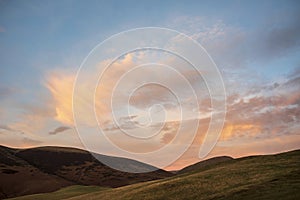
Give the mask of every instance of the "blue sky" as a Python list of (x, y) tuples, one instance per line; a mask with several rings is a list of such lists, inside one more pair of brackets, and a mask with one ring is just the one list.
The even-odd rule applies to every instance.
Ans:
[[(99, 43), (112, 35), (129, 29), (152, 26), (170, 28), (184, 33), (196, 40), (205, 48), (212, 57), (221, 71), (229, 98), (235, 98), (234, 102), (243, 102), (243, 98), (255, 97), (250, 105), (235, 105), (231, 110), (254, 108), (248, 112), (254, 114), (251, 119), (247, 118), (242, 122), (230, 116), (231, 124), (237, 124), (235, 135), (242, 131), (247, 132), (252, 130), (244, 130), (241, 124), (248, 120), (252, 122), (259, 119), (255, 114), (258, 103), (263, 104), (265, 110), (269, 103), (275, 107), (294, 105), (293, 115), (296, 119), (290, 122), (294, 126), (299, 118), (298, 97), (291, 97), (292, 101), (284, 104), (274, 100), (281, 95), (287, 96), (298, 91), (298, 81), (300, 62), (300, 3), (296, 1), (146, 1), (10, 1), (1, 0), (0, 5), (0, 105), (0, 142), (5, 145), (14, 146), (56, 145), (81, 146), (73, 127), (75, 126), (58, 117), (60, 97), (65, 95), (55, 96), (60, 91), (64, 93), (65, 86), (75, 74), (84, 58)], [(299, 147), (295, 143), (281, 144), (281, 148), (261, 148), (258, 152), (254, 151), (256, 143), (242, 151), (242, 155), (254, 153), (269, 153)], [(271, 141), (274, 134), (267, 133), (272, 123), (267, 122), (259, 127), (264, 130), (263, 138), (273, 146)], [(215, 154), (227, 153), (236, 156), (233, 151), (216, 150)], [(275, 84), (281, 85), (281, 89), (268, 89)], [(254, 102), (264, 95), (264, 101)], [(57, 129), (59, 134), (47, 134)], [(225, 142), (224, 147), (236, 142)], [(266, 97), (269, 92), (273, 95), (271, 99)], [(59, 80), (66, 81), (61, 87)], [(250, 126), (254, 132), (259, 130)], [(283, 115), (276, 120), (282, 121)], [(277, 127), (279, 133), (283, 127)], [(299, 129), (295, 126), (292, 132)], [(290, 89), (284, 89), (287, 84)], [(254, 138), (248, 138), (252, 143)], [(293, 81), (292, 86), (288, 84)], [(241, 140), (246, 141), (247, 137)]]
[[(90, 1), (86, 2), (80, 1), (65, 1), (61, 2), (45, 1), (30, 1), (26, 2), (18, 1), (1, 1), (1, 13), (0, 23), (3, 30), (0, 37), (1, 47), (1, 73), (5, 74), (4, 78), (8, 83), (12, 76), (15, 81), (25, 79), (31, 75), (35, 75), (39, 76), (45, 68), (49, 68), (57, 66), (72, 67), (80, 62), (90, 50), (98, 43), (113, 34), (129, 29), (146, 26), (158, 26), (174, 28), (173, 20), (181, 16), (204, 16), (210, 24), (217, 20), (221, 20), (226, 24), (251, 32), (264, 28), (268, 30), (267, 23), (271, 23), (275, 26), (284, 26), (291, 21), (298, 17), (297, 13), (299, 6), (298, 1), (276, 1), (272, 2), (268, 1), (247, 2), (237, 1), (196, 1), (180, 2), (166, 1), (162, 2), (158, 1), (145, 2), (133, 1), (121, 2), (123, 1)], [(19, 77), (15, 72), (18, 71), (26, 75)], [(11, 59), (12, 54), (19, 59)]]

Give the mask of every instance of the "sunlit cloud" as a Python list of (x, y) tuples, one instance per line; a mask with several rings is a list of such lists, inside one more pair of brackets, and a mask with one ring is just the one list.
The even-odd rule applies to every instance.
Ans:
[(72, 99), (73, 86), (75, 78), (75, 74), (68, 73), (61, 71), (50, 72), (47, 78), (46, 86), (52, 94), (54, 107), (55, 107), (56, 114), (55, 119), (60, 122), (65, 124), (72, 125), (73, 125)]
[[(156, 115), (152, 116), (147, 116), (152, 113), (145, 113), (141, 112), (155, 104), (159, 104), (164, 105), (164, 110), (175, 116), (179, 114), (178, 105), (180, 104), (172, 103), (172, 95), (163, 88), (158, 88), (154, 86), (142, 88), (143, 90), (135, 92), (128, 103), (125, 101), (128, 94), (125, 90), (117, 92), (116, 99), (119, 104), (117, 106), (119, 111), (125, 108), (121, 106), (132, 106), (139, 112), (131, 113), (133, 115), (128, 115), (127, 110), (120, 112), (116, 119), (118, 124), (115, 123), (112, 117), (111, 102), (113, 90), (119, 79), (129, 70), (138, 64), (135, 56), (129, 54), (114, 63), (106, 72), (100, 81), (95, 95), (96, 99), (95, 106), (101, 127), (113, 143), (129, 151), (134, 151), (138, 149), (143, 152), (152, 151), (158, 149), (172, 141), (178, 132), (178, 127), (183, 125), (187, 139), (192, 133), (194, 128), (188, 126), (187, 119), (169, 118), (165, 118), (164, 123), (153, 123), (148, 126), (143, 127), (142, 119), (144, 115), (148, 117), (157, 117)], [(277, 138), (295, 135), (298, 129), (295, 124), (298, 123), (299, 115), (299, 108), (300, 96), (298, 92), (299, 88), (299, 80), (298, 76), (293, 76), (275, 84), (259, 85), (249, 89), (240, 94), (232, 92), (228, 97), (227, 102), (227, 116), (224, 128), (219, 141), (223, 146), (230, 146), (247, 141), (254, 143), (259, 140), (270, 140), (275, 137)], [(67, 125), (74, 125), (72, 117), (72, 93), (75, 76), (76, 75), (61, 71), (48, 75), (48, 81), (46, 85), (50, 92), (54, 100), (54, 105), (56, 113), (56, 120)], [(197, 150), (201, 145), (204, 137), (209, 126), (211, 113), (211, 102), (205, 92), (199, 98), (199, 110), (196, 111), (201, 115), (191, 115), (190, 120), (200, 120), (197, 135), (190, 150), (181, 159), (191, 162), (197, 161), (197, 157), (187, 159), (192, 154), (197, 155)], [(159, 134), (145, 143), (126, 136), (122, 131), (129, 131), (135, 134), (141, 135), (150, 133), (161, 127)], [(201, 79), (195, 79), (195, 74), (188, 70), (182, 72), (190, 79), (192, 84), (202, 83)], [(194, 108), (189, 104), (188, 97), (182, 104), (182, 108), (195, 112)], [(131, 77), (130, 80), (137, 81), (144, 78), (143, 73), (138, 76)], [(90, 94), (88, 92), (79, 100), (85, 102)], [(89, 81), (80, 89), (89, 88), (91, 83)], [(176, 81), (171, 78), (167, 80), (176, 86)], [(107, 65), (110, 61), (103, 61), (99, 66)], [(134, 82), (125, 82), (124, 85), (135, 84)], [(93, 116), (86, 116), (87, 123)], [(183, 139), (178, 145), (183, 145), (186, 140)], [(91, 120), (93, 126), (97, 125), (95, 121)], [(247, 151), (251, 152), (251, 145)], [(159, 76), (159, 72), (154, 72)], [(145, 75), (149, 76), (150, 72)], [(64, 128), (62, 131), (68, 130)], [(85, 114), (83, 110), (82, 115)]]

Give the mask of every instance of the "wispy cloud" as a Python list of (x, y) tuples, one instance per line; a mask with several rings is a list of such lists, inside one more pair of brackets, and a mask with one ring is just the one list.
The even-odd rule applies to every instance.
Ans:
[(22, 142), (23, 146), (28, 147), (32, 146), (36, 146), (41, 144), (44, 142), (35, 139), (27, 138), (29, 137), (24, 137), (22, 140)]
[(58, 127), (54, 130), (49, 132), (50, 135), (56, 135), (57, 134), (65, 131), (71, 129), (71, 127), (63, 126), (59, 126), (61, 127)]
[(57, 70), (59, 71), (53, 71), (48, 74), (47, 75), (47, 80), (45, 84), (51, 93), (53, 98), (53, 105), (56, 113), (55, 116), (56, 120), (65, 124), (71, 125), (73, 124), (72, 99), (73, 86), (75, 78), (75, 74), (69, 72), (61, 71)]
[[(20, 129), (15, 128), (13, 125), (5, 125), (1, 124), (3, 125), (0, 124), (0, 131), (1, 129), (6, 132), (9, 132), (17, 134), (24, 135), (24, 131)], [(5, 132), (1, 132), (3, 133)]]
[(15, 131), (17, 130), (13, 129), (10, 127), (6, 125), (0, 125), (0, 129), (8, 131)]

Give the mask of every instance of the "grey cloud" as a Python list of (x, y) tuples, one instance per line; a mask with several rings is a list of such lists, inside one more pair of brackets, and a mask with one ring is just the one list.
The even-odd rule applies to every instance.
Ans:
[(2, 129), (8, 131), (15, 131), (15, 130), (6, 125), (0, 125), (0, 129)]
[(56, 135), (57, 134), (65, 131), (71, 129), (70, 127), (65, 126), (61, 126), (59, 127), (54, 130), (49, 132), (50, 135)]
[(294, 49), (295, 48), (299, 48), (300, 42), (300, 26), (299, 19), (300, 21), (300, 16), (297, 16), (297, 19), (294, 19), (293, 22), (281, 27), (275, 27), (269, 30), (265, 36), (264, 40), (265, 42), (263, 47), (264, 47), (265, 54), (267, 54), (270, 56), (276, 56), (284, 54)]
[(23, 134), (25, 133), (21, 131), (10, 127), (11, 126), (5, 125), (1, 124), (3, 125), (0, 124), (0, 129), (7, 131), (21, 133), (19, 134)]
[(271, 61), (275, 58), (286, 55), (300, 48), (300, 12), (290, 13), (281, 12), (268, 15), (270, 18), (265, 18), (259, 23), (259, 26), (249, 30), (244, 28), (228, 24), (221, 20), (212, 21), (212, 20), (197, 16), (185, 16), (174, 20), (172, 27), (184, 32), (200, 42), (207, 50), (219, 67), (226, 69), (229, 67), (234, 69), (243, 71), (242, 68), (249, 67), (249, 63), (254, 62), (267, 62)]

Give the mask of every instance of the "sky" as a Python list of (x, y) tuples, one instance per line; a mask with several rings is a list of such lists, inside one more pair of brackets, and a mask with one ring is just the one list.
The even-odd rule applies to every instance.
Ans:
[[(72, 98), (76, 74), (83, 61), (94, 47), (112, 35), (131, 29), (145, 27), (160, 27), (175, 30), (185, 34), (201, 44), (212, 58), (219, 70), (223, 79), (226, 92), (226, 116), (224, 126), (217, 144), (206, 158), (221, 155), (237, 157), (260, 154), (269, 154), (300, 148), (300, 91), (300, 3), (295, 1), (135, 1), (15, 1), (0, 0), (0, 144), (12, 147), (29, 147), (51, 145), (84, 148), (84, 144), (78, 133), (78, 128), (73, 117)], [(156, 150), (173, 141), (181, 123), (184, 136), (189, 136), (197, 126), (196, 136), (184, 154), (167, 167), (161, 162), (172, 156), (170, 152), (158, 158), (154, 157), (149, 163), (172, 170), (178, 169), (200, 160), (198, 152), (210, 123), (211, 105), (208, 91), (202, 78), (185, 63), (175, 57), (162, 52), (141, 51), (126, 54), (113, 63), (101, 80), (96, 92), (96, 114), (102, 128), (111, 141), (127, 151), (141, 153)], [(116, 90), (116, 107), (118, 126), (113, 123), (110, 106), (111, 94), (113, 87), (126, 71), (130, 70), (135, 65), (146, 63), (153, 60), (177, 67), (190, 83), (196, 94), (199, 108), (188, 101), (192, 96), (166, 68), (151, 66), (142, 72), (137, 71), (124, 81), (123, 87)], [(180, 119), (180, 111), (172, 93), (164, 88), (154, 85), (138, 89), (129, 102), (132, 115), (125, 115), (124, 88), (129, 88), (140, 81), (153, 79), (162, 80), (171, 85), (182, 95), (182, 108), (187, 115)], [(123, 129), (135, 135), (146, 136), (157, 130), (161, 131), (147, 142), (132, 140), (121, 134)], [(88, 142), (97, 143), (103, 146), (100, 153), (115, 155), (114, 151), (104, 144), (100, 136), (89, 136)], [(79, 108), (80, 115), (88, 125), (85, 131), (89, 133), (91, 127), (96, 126), (83, 108)], [(87, 80), (79, 89), (88, 88), (91, 80)], [(180, 148), (186, 141), (184, 137), (176, 145)], [(108, 60), (100, 60), (97, 66), (105, 65)], [(153, 118), (150, 125), (146, 129), (145, 124), (149, 123), (149, 114)], [(130, 44), (120, 43), (116, 48), (121, 48)], [(83, 101), (87, 97), (83, 97), (77, 101)], [(91, 72), (88, 77), (94, 76)]]

